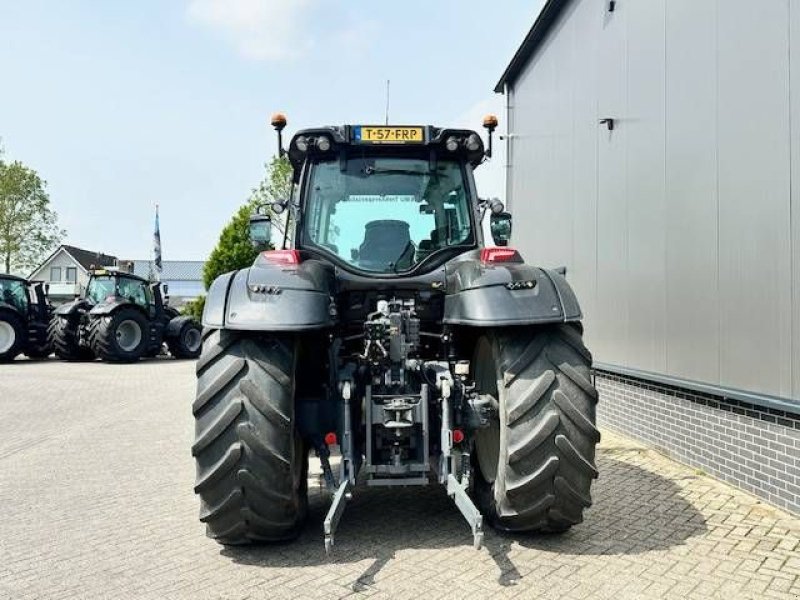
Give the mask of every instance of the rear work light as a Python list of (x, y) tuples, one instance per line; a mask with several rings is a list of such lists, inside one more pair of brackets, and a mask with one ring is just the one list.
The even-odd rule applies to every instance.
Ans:
[(487, 247), (481, 249), (480, 258), (481, 262), (486, 263), (511, 262), (522, 262), (521, 256), (519, 255), (518, 251), (512, 248), (504, 247)]
[(282, 250), (274, 250), (262, 252), (262, 257), (267, 263), (277, 265), (297, 265), (301, 263), (299, 251), (292, 249), (286, 249)]

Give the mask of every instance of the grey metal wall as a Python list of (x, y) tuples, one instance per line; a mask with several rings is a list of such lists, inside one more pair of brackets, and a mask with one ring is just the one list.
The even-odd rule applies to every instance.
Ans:
[[(508, 200), (515, 219), (514, 243), (529, 261), (547, 266), (566, 265), (585, 312), (587, 337), (598, 361), (756, 393), (800, 400), (800, 0), (619, 0), (611, 13), (605, 0), (574, 0), (507, 93), (509, 143)], [(615, 118), (613, 132), (597, 122), (602, 118)]]

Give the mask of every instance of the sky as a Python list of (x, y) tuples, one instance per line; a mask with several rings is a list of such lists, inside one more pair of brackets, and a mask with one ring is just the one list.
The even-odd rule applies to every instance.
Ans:
[[(21, 160), (44, 178), (69, 244), (126, 258), (150, 258), (155, 205), (159, 205), (164, 260), (202, 260), (208, 255), (225, 223), (263, 177), (264, 165), (276, 151), (276, 138), (267, 121), (276, 110), (288, 116), (287, 135), (300, 128), (331, 124), (384, 122), (387, 79), (391, 81), (389, 118), (392, 123), (479, 128), (483, 114), (494, 111), (501, 119), (499, 133), (504, 132), (503, 97), (493, 93), (493, 87), (536, 17), (544, 1), (405, 0), (401, 2), (312, 0), (140, 0), (136, 2), (81, 0), (0, 0), (0, 140), (7, 160)], [(502, 152), (476, 172), (480, 196), (504, 196)]]

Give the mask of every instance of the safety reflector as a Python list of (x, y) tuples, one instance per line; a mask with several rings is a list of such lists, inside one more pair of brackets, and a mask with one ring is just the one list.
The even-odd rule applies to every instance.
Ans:
[(481, 249), (480, 258), (481, 262), (485, 263), (508, 262), (522, 262), (521, 256), (519, 255), (518, 251), (512, 248), (504, 247), (486, 247)]
[(338, 440), (337, 441), (337, 436), (335, 432), (330, 432), (325, 435), (324, 440), (327, 446), (328, 445), (336, 445)]
[(452, 436), (453, 442), (457, 444), (462, 442), (464, 440), (465, 436), (465, 435), (462, 430), (458, 429), (454, 429), (452, 433)]
[(300, 256), (299, 251), (291, 249), (285, 249), (283, 250), (274, 250), (262, 252), (262, 257), (267, 263), (279, 265), (296, 265), (300, 263)]

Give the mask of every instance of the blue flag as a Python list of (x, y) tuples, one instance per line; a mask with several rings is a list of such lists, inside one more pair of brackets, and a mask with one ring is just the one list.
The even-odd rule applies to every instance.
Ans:
[(161, 244), (159, 220), (158, 205), (156, 205), (155, 227), (154, 234), (154, 262), (156, 279), (160, 281), (162, 269), (162, 263)]

